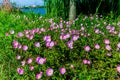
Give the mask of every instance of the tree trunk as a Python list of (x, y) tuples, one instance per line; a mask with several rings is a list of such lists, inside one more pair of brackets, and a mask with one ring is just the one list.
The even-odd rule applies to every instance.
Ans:
[(76, 4), (75, 0), (70, 0), (70, 8), (69, 15), (69, 19), (70, 21), (75, 19), (76, 17)]

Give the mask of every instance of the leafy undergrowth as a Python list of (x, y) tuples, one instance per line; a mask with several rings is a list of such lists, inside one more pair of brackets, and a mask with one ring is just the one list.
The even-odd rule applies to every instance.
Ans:
[[(98, 15), (92, 16), (81, 16), (75, 20), (71, 22), (62, 20), (61, 18), (53, 18), (49, 19), (42, 17), (37, 17), (31, 18), (30, 16), (22, 15), (12, 14), (10, 15), (4, 15), (10, 18), (6, 19), (8, 20), (3, 19), (6, 18), (2, 16), (3, 21), (1, 21), (1, 25), (5, 24), (5, 28), (0, 28), (3, 29), (7, 29), (2, 31), (4, 32), (2, 33), (6, 32), (4, 37), (1, 38), (1, 52), (0, 56), (1, 56), (0, 62), (1, 70), (2, 75), (0, 75), (3, 79), (16, 80), (33, 80), (37, 79), (48, 80), (95, 80), (101, 79), (100, 80), (108, 79), (112, 80), (116, 79), (116, 80), (120, 78), (119, 71), (120, 73), (120, 66), (119, 68), (120, 63), (119, 58), (120, 60), (120, 23), (118, 20), (114, 21), (109, 21), (106, 19), (102, 18), (102, 16), (99, 17)], [(11, 28), (6, 28), (9, 27)]]

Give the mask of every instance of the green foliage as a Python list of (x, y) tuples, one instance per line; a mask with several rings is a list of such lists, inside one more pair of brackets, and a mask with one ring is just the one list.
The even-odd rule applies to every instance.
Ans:
[(47, 9), (47, 13), (51, 16), (57, 16), (61, 17), (65, 19), (68, 18), (69, 12), (69, 0), (45, 0), (45, 4)]
[[(0, 19), (2, 19), (0, 22), (0, 31), (1, 29), (0, 36), (0, 66), (0, 76), (2, 80), (30, 80), (34, 80), (35, 78), (35, 74), (39, 72), (39, 71), (43, 71), (44, 73), (41, 79), (46, 80), (59, 79), (65, 80), (69, 78), (69, 79), (88, 80), (95, 79), (93, 80), (106, 79), (117, 79), (120, 77), (118, 71), (117, 73), (116, 67), (120, 62), (119, 60), (120, 56), (118, 51), (116, 51), (117, 45), (119, 41), (118, 32), (119, 34), (119, 28), (120, 26), (116, 24), (120, 21), (119, 17), (115, 20), (114, 21), (111, 14), (109, 17), (101, 18), (97, 16), (99, 15), (89, 16), (80, 15), (77, 20), (76, 18), (75, 24), (72, 24), (69, 29), (68, 28), (66, 28), (66, 22), (68, 22), (60, 18), (52, 18), (50, 19), (46, 17), (40, 17), (39, 15), (29, 14), (24, 14), (0, 12)], [(69, 49), (66, 44), (66, 42), (72, 39), (72, 35), (69, 39), (64, 40), (60, 40), (59, 38), (61, 33), (61, 29), (56, 29), (49, 31), (47, 31), (48, 27), (49, 29), (51, 25), (50, 21), (52, 20), (54, 24), (54, 26), (60, 25), (60, 21), (62, 20), (63, 25), (63, 29), (67, 29), (64, 33), (68, 33), (69, 30), (79, 30), (77, 31), (81, 33), (77, 35), (79, 35), (83, 33), (85, 35), (83, 37), (82, 34), (78, 40), (74, 42), (74, 47), (73, 49)], [(18, 32), (20, 32), (24, 33), (24, 30), (32, 30), (38, 28), (44, 27), (46, 30), (46, 32), (42, 32), (41, 34), (34, 33), (35, 37), (31, 40), (27, 39), (25, 36), (21, 38), (16, 37)], [(43, 41), (43, 36), (47, 36), (45, 35), (49, 35), (51, 36), (53, 41), (57, 41), (57, 45), (56, 45), (51, 49), (45, 46), (45, 41)], [(20, 41), (18, 42), (23, 45), (27, 45), (29, 47), (27, 51), (24, 51), (20, 49), (13, 49), (11, 42), (14, 40)], [(112, 55), (111, 57), (107, 56), (108, 51), (105, 49), (105, 45), (103, 42), (105, 38), (109, 38), (110, 42), (110, 45), (112, 49), (110, 52)], [(47, 59), (46, 64), (42, 65), (38, 65), (35, 61), (35, 58), (38, 56), (44, 57)], [(26, 60), (30, 57), (34, 58), (32, 64), (27, 64), (23, 67), (21, 65), (21, 61), (24, 60), (28, 61)], [(45, 72), (47, 68), (49, 68), (50, 67), (54, 69), (54, 73), (52, 77), (47, 77)], [(117, 31), (117, 34), (112, 34), (108, 32), (110, 31), (105, 28), (108, 24), (115, 27), (115, 31)], [(23, 75), (19, 75), (16, 70), (18, 67), (24, 68), (25, 72)], [(65, 67), (67, 71), (63, 76), (59, 72), (59, 68), (61, 67)], [(83, 58), (84, 59), (88, 59), (92, 62), (91, 63), (90, 65), (86, 65), (82, 63)], [(91, 47), (91, 51), (90, 52), (86, 52), (84, 51), (84, 47), (85, 45), (89, 45)], [(41, 46), (40, 48), (35, 47), (33, 43), (37, 41), (38, 41), (40, 42)], [(96, 35), (94, 31), (96, 28), (105, 33), (104, 34), (104, 35), (100, 33)], [(97, 43), (100, 44), (100, 49), (98, 50), (95, 49), (93, 45)], [(30, 65), (32, 65), (35, 67), (34, 71), (30, 71), (29, 68)], [(20, 55), (21, 56), (21, 60), (16, 60), (16, 55)], [(15, 32), (14, 34), (10, 34), (9, 30), (14, 30)], [(73, 64), (75, 68), (71, 70), (70, 65)], [(81, 27), (84, 27), (85, 29), (84, 31), (80, 31)], [(10, 36), (5, 36), (6, 31), (7, 33), (8, 31), (9, 35)], [(90, 36), (86, 36), (89, 32)]]
[[(79, 13), (87, 14), (91, 14), (89, 13), (95, 14), (99, 14), (106, 15), (110, 13), (111, 12), (113, 12), (115, 17), (117, 17), (120, 13), (120, 0), (74, 0), (76, 1), (77, 15), (81, 14)], [(69, 2), (71, 1), (67, 0), (68, 1), (64, 0), (45, 0), (46, 5), (45, 3), (47, 9), (47, 13), (52, 16), (58, 16), (64, 18), (62, 19), (67, 19), (69, 16), (69, 7), (70, 9)]]

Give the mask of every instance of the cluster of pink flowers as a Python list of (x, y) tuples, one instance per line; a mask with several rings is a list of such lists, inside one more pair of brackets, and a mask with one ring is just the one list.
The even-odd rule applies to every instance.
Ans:
[(45, 64), (46, 62), (46, 58), (38, 57), (36, 57), (36, 62), (39, 64)]
[(23, 48), (22, 47), (22, 45), (17, 42), (19, 41), (14, 40), (12, 43), (13, 48), (16, 49), (18, 48), (19, 49)]
[(117, 34), (117, 31), (116, 31), (114, 26), (111, 26), (109, 23), (106, 27), (107, 30), (109, 30), (109, 33), (114, 34), (112, 35)]
[[(63, 40), (65, 41), (67, 46), (69, 49), (73, 49), (74, 47), (73, 45), (75, 41), (76, 41), (81, 37), (79, 36), (83, 37), (87, 37), (86, 38), (90, 36), (91, 34), (86, 32), (85, 26), (84, 28), (82, 23), (81, 26), (82, 27), (78, 30), (76, 30), (76, 28), (71, 30), (70, 28), (69, 28), (71, 24), (70, 23), (69, 21), (65, 21), (61, 20), (60, 23), (61, 24), (57, 24), (51, 19), (49, 20), (50, 26), (51, 27), (46, 30), (45, 28), (38, 28), (30, 30), (24, 30), (24, 32), (18, 32), (17, 35), (18, 38), (26, 37), (28, 39), (32, 41), (35, 36), (36, 32), (37, 34), (41, 34), (43, 32), (52, 31), (52, 30), (56, 32), (59, 32), (59, 30), (56, 30), (59, 28), (61, 32), (60, 31), (60, 35), (58, 35), (60, 40), (62, 41)], [(25, 72), (23, 68), (25, 65), (29, 65), (29, 70), (32, 71), (35, 69), (35, 66), (33, 66), (34, 59), (30, 57), (26, 60), (21, 61), (21, 64), (22, 68), (17, 68), (17, 70), (18, 74), (22, 75)], [(50, 49), (51, 49), (58, 43), (57, 40), (55, 41), (54, 42), (51, 35), (45, 35), (47, 36), (43, 36), (43, 40), (45, 41), (45, 46)], [(13, 48), (16, 49), (23, 49), (21, 50), (26, 51), (30, 48), (26, 45), (24, 45), (20, 44), (17, 40), (14, 40), (12, 43)], [(105, 38), (103, 42), (105, 45), (105, 49), (108, 51), (107, 56), (111, 56), (113, 55), (109, 52), (112, 50), (110, 43), (111, 44), (110, 40), (107, 38)], [(36, 62), (39, 66), (40, 65), (46, 64), (46, 58), (40, 57), (39, 56), (35, 58), (35, 64)], [(117, 33), (114, 26), (111, 26), (109, 23), (106, 27), (106, 28), (109, 32), (109, 33), (113, 34), (117, 34)], [(53, 68), (47, 68), (46, 71), (46, 75), (49, 77), (53, 75), (55, 71)], [(104, 35), (104, 31), (103, 33), (99, 28), (96, 28), (101, 25), (99, 24), (95, 26), (98, 26), (94, 28), (94, 33), (99, 35), (100, 33)], [(87, 52), (93, 51), (91, 50), (92, 46), (90, 45), (85, 45), (84, 47), (84, 51)], [(36, 79), (41, 79), (42, 75), (43, 77), (43, 72), (41, 72), (43, 71), (39, 72), (35, 75)], [(83, 64), (87, 65), (87, 66), (91, 64), (91, 61), (86, 59), (83, 59), (82, 62)], [(42, 42), (36, 41), (33, 45), (38, 48), (40, 48), (42, 44)], [(66, 73), (66, 68), (62, 67), (60, 68), (59, 69), (60, 74), (62, 74), (62, 75)], [(101, 45), (97, 43), (93, 45), (96, 50), (98, 50), (103, 46), (99, 46)], [(22, 58), (21, 58), (22, 56), (21, 55), (17, 55), (16, 58), (19, 62)], [(120, 42), (118, 42), (117, 47), (117, 51), (120, 51)], [(116, 68), (119, 73), (120, 73), (120, 66), (119, 64)], [(12, 31), (11, 29), (10, 34), (13, 34), (15, 33), (13, 29)], [(70, 65), (70, 68), (73, 69), (74, 69), (74, 65)], [(72, 24), (74, 24), (76, 20), (74, 20), (73, 19)], [(118, 37), (120, 37), (120, 32), (118, 32)], [(63, 24), (67, 25), (66, 26), (66, 28), (64, 28)], [(4, 34), (7, 36), (9, 35), (9, 33)], [(95, 38), (93, 38), (93, 41), (95, 41)], [(93, 17), (94, 16), (91, 16), (91, 20)], [(120, 25), (120, 22), (117, 24)], [(85, 25), (87, 26), (87, 22)], [(86, 16), (85, 19), (87, 18)], [(93, 24), (92, 22), (91, 24)], [(105, 22), (104, 24), (106, 24)], [(87, 44), (86, 42), (85, 44)]]
[(104, 39), (104, 42), (106, 46), (105, 45), (106, 50), (110, 51), (111, 50), (110, 41), (109, 39)]
[(71, 49), (73, 49), (73, 41), (71, 40), (67, 42), (67, 46)]
[(51, 50), (57, 43), (56, 41), (52, 41), (51, 38), (51, 36), (44, 36), (43, 39), (45, 42), (47, 48), (48, 46)]
[(83, 62), (83, 64), (90, 64), (90, 60), (84, 59)]
[(41, 72), (36, 74), (36, 79), (40, 79), (42, 77), (43, 73), (44, 72)]
[(66, 34), (64, 34), (60, 35), (60, 39), (62, 40), (66, 40), (66, 39), (70, 38), (70, 34), (68, 33)]

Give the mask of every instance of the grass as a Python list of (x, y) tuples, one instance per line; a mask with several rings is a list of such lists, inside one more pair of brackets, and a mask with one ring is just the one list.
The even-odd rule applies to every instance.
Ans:
[[(41, 71), (43, 71), (43, 75), (41, 79), (46, 80), (77, 80), (75, 79), (82, 80), (106, 80), (119, 80), (120, 76), (119, 73), (116, 68), (119, 64), (120, 63), (119, 58), (120, 58), (119, 51), (116, 51), (117, 45), (120, 39), (119, 39), (118, 35), (120, 26), (116, 24), (120, 21), (119, 17), (113, 20), (112, 18), (108, 17), (102, 17), (101, 19), (95, 15), (91, 17), (90, 16), (80, 15), (77, 20), (76, 18), (75, 25), (74, 23), (70, 25), (70, 28), (66, 28), (67, 24), (66, 23), (68, 22), (59, 18), (53, 18), (49, 19), (48, 17), (43, 16), (42, 19), (39, 15), (29, 14), (9, 13), (8, 13), (1, 11), (0, 12), (0, 31), (1, 29), (0, 36), (0, 76), (2, 80), (35, 80), (35, 75)], [(31, 30), (44, 27), (46, 31), (50, 26), (54, 27), (60, 24), (61, 20), (64, 22), (61, 22), (64, 26), (63, 29), (70, 29), (70, 31), (75, 30), (79, 30), (78, 33), (73, 34), (69, 32), (71, 36), (71, 37), (64, 40), (59, 39), (61, 32), (61, 28), (50, 30), (41, 33), (35, 32), (34, 36), (36, 36), (31, 40), (30, 40), (24, 36), (21, 38), (16, 37), (19, 31), (20, 32), (24, 33), (24, 30)], [(50, 47), (46, 46), (43, 36), (49, 35), (52, 37), (52, 41), (57, 41), (57, 43), (53, 48), (49, 49)], [(17, 40), (20, 44), (29, 46), (27, 51), (23, 51), (22, 49), (14, 49), (12, 45), (12, 40)], [(73, 49), (70, 49), (71, 46), (67, 46), (67, 41), (72, 40), (72, 35), (79, 35), (79, 39), (75, 41), (74, 40)], [(40, 56), (46, 58), (46, 63), (42, 65), (38, 65), (35, 61), (36, 56)], [(111, 50), (109, 51), (105, 48), (104, 39), (108, 38), (110, 41)], [(105, 27), (109, 24), (115, 27), (115, 31), (118, 33), (116, 34), (108, 32), (110, 31)], [(54, 71), (53, 75), (49, 78), (46, 74), (46, 69), (51, 67)], [(30, 56), (33, 60), (34, 61), (30, 64), (25, 64), (25, 66), (21, 66), (21, 61), (25, 60), (27, 63), (27, 61)], [(59, 70), (60, 66), (66, 68), (66, 72), (64, 75), (60, 74)], [(23, 75), (19, 75), (17, 71), (17, 68), (21, 68), (25, 71)], [(84, 48), (87, 44), (92, 49), (88, 52), (85, 51)], [(82, 60), (86, 59), (90, 61), (90, 64), (84, 64)], [(36, 42), (40, 42), (40, 48), (35, 47), (34, 44)], [(102, 33), (96, 34), (94, 31), (97, 29), (101, 30), (100, 31), (104, 33), (103, 35)], [(98, 44), (100, 45), (100, 49), (95, 49), (93, 45)], [(30, 72), (29, 67), (30, 65), (34, 65), (34, 70)], [(16, 55), (20, 55), (21, 59), (20, 60), (16, 60)], [(14, 30), (15, 32), (14, 34), (10, 34), (10, 30)], [(5, 36), (5, 32), (9, 32), (9, 36)], [(74, 65), (74, 69), (70, 69), (70, 65)], [(64, 35), (68, 33), (69, 30), (65, 30)], [(108, 51), (113, 56), (107, 56)], [(86, 29), (84, 30), (80, 30), (82, 26)], [(51, 22), (51, 19), (53, 19), (53, 22)], [(90, 34), (90, 36), (86, 35)], [(55, 24), (54, 26), (52, 25)]]

